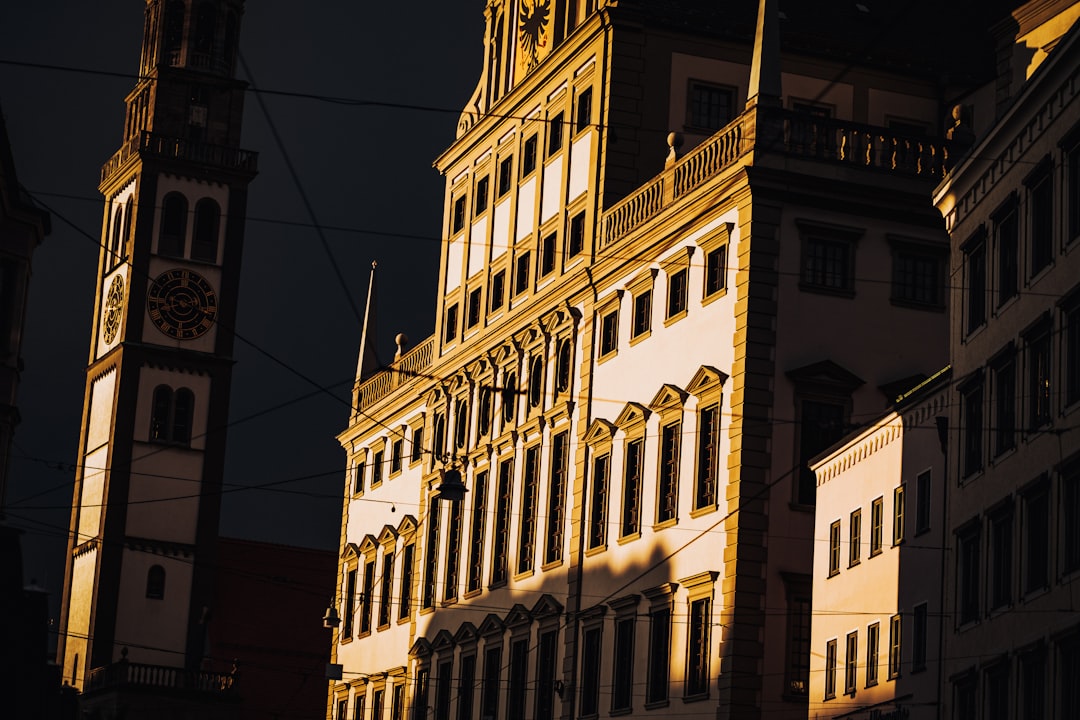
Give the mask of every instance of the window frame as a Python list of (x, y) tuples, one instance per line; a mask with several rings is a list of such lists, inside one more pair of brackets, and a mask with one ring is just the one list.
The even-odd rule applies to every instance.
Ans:
[(963, 336), (968, 337), (987, 324), (987, 298), (989, 287), (987, 280), (987, 235), (985, 227), (981, 226), (972, 236), (959, 247), (963, 257), (963, 317), (964, 321)]
[[(936, 243), (920, 239), (895, 236), (888, 236), (892, 259), (892, 277), (890, 301), (893, 305), (913, 309), (944, 311), (946, 288), (945, 277), (949, 248), (947, 244)], [(922, 273), (924, 266), (929, 266), (932, 276), (927, 287), (919, 284), (925, 279)], [(905, 260), (914, 263), (913, 269), (906, 272), (904, 264)]]
[[(802, 219), (795, 220), (800, 236), (800, 261), (799, 288), (804, 291), (850, 298), (855, 296), (855, 268), (858, 243), (865, 231), (861, 229)], [(820, 256), (815, 251), (815, 246), (834, 249), (842, 253), (842, 257)], [(818, 267), (821, 262), (834, 263), (839, 260), (843, 267), (836, 268)]]
[[(688, 78), (687, 82), (686, 99), (687, 104), (684, 125), (684, 130), (710, 136), (728, 125), (735, 118), (735, 99), (738, 89), (732, 86), (714, 83), (694, 78)], [(727, 113), (717, 113), (717, 123), (709, 122), (697, 122), (703, 116), (695, 110), (701, 105), (694, 91), (699, 90), (714, 91), (719, 95), (726, 96)], [(711, 120), (713, 102), (706, 103), (709, 108), (706, 112)]]

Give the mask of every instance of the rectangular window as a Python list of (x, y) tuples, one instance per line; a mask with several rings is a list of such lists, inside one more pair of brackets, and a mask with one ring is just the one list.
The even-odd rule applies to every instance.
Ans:
[[(413, 702), (413, 720), (426, 720), (429, 706), (429, 690), (430, 670), (425, 667), (418, 670), (415, 683)], [(401, 706), (403, 706), (404, 694), (404, 683), (395, 688), (395, 701), (396, 703), (400, 692)]]
[(441, 504), (433, 501), (428, 520), (428, 530), (426, 540), (426, 550), (424, 584), (422, 603), (422, 608), (434, 608), (436, 595), (436, 580), (438, 564), (438, 550), (440, 511)]
[(1046, 661), (1045, 652), (1039, 648), (1020, 657), (1020, 704), (1018, 716), (1018, 720), (1043, 720), (1047, 717), (1046, 712)]
[(621, 529), (619, 537), (626, 537), (638, 533), (640, 529), (640, 503), (642, 476), (641, 469), (643, 457), (643, 438), (638, 438), (627, 442), (626, 447)]
[(889, 666), (888, 670), (890, 679), (898, 677), (900, 673), (900, 667), (902, 659), (902, 615), (896, 614), (890, 618), (890, 635)]
[(803, 253), (802, 285), (807, 288), (849, 294), (853, 292), (852, 261), (853, 247), (850, 242), (843, 240), (835, 240), (812, 235), (805, 238)]
[(435, 720), (449, 720), (450, 716), (450, 709), (453, 693), (453, 680), (452, 669), (453, 665), (452, 660), (447, 660), (439, 663), (435, 699)]
[(986, 252), (984, 240), (979, 240), (975, 245), (965, 249), (966, 295), (966, 331), (968, 335), (986, 323)]
[(957, 608), (959, 624), (961, 625), (977, 621), (980, 608), (979, 585), (980, 571), (980, 550), (979, 546), (980, 530), (978, 524), (963, 530), (957, 537)]
[(976, 675), (972, 672), (954, 681), (953, 689), (954, 703), (953, 720), (976, 720), (977, 716), (976, 709)]
[(1072, 145), (1068, 150), (1065, 162), (1066, 182), (1067, 226), (1068, 230), (1067, 243), (1080, 238), (1080, 145), (1073, 136)]
[(905, 531), (906, 503), (906, 486), (903, 484), (894, 489), (893, 537), (893, 544), (897, 545), (903, 542), (906, 536)]
[(550, 118), (549, 123), (547, 151), (547, 155), (550, 156), (557, 152), (562, 148), (563, 142), (563, 130), (564, 122), (563, 113), (559, 112)]
[(1050, 332), (1044, 328), (1040, 333), (1026, 339), (1027, 348), (1029, 397), (1029, 428), (1034, 430), (1050, 423), (1051, 417), (1050, 403), (1051, 397)]
[(687, 311), (688, 275), (688, 269), (684, 268), (668, 275), (667, 318), (670, 319), (679, 315)]
[(523, 178), (528, 176), (536, 169), (537, 155), (537, 145), (538, 141), (536, 133), (525, 139), (522, 152), (521, 173)]
[(492, 586), (504, 584), (507, 580), (508, 564), (508, 538), (510, 526), (510, 515), (512, 496), (513, 460), (509, 458), (500, 462), (499, 467), (498, 491), (494, 530), (492, 570), (491, 581)]
[(492, 276), (490, 288), (490, 308), (492, 312), (499, 310), (503, 305), (505, 298), (505, 282), (506, 270), (500, 270)]
[(1056, 681), (1060, 691), (1060, 702), (1061, 718), (1073, 718), (1080, 717), (1080, 684), (1075, 681), (1080, 675), (1080, 635), (1075, 633), (1070, 637), (1060, 641), (1059, 670)]
[(1062, 571), (1067, 574), (1080, 570), (1080, 473), (1075, 468), (1062, 474), (1061, 481), (1061, 508), (1059, 525), (1062, 538)]
[(459, 574), (461, 553), (459, 551), (461, 544), (463, 516), (463, 501), (451, 501), (450, 506), (450, 514), (448, 528), (448, 535), (443, 597), (443, 601), (451, 601), (457, 598), (459, 581)]
[(478, 216), (487, 210), (489, 197), (489, 189), (490, 177), (486, 175), (477, 181), (474, 202), (474, 214)]
[(711, 610), (711, 599), (706, 597), (690, 601), (687, 646), (686, 697), (691, 697), (707, 695), (709, 690), (709, 678)]
[(1008, 720), (1010, 712), (1009, 687), (1010, 676), (1008, 659), (1004, 659), (987, 668), (984, 675), (986, 710), (985, 716), (986, 720)]
[(880, 624), (876, 622), (868, 626), (867, 631), (866, 681), (866, 686), (870, 687), (878, 684), (879, 671), (879, 654), (880, 632)]
[(671, 610), (667, 606), (653, 609), (649, 615), (649, 646), (648, 683), (646, 689), (646, 705), (653, 705), (667, 702), (669, 695), (670, 641), (671, 629)]
[(798, 504), (810, 506), (815, 504), (817, 479), (815, 473), (808, 464), (811, 459), (831, 446), (846, 433), (846, 409), (842, 404), (807, 400), (800, 401), (800, 421), (798, 426), (800, 457), (800, 469), (798, 479), (796, 500)]
[(551, 475), (549, 488), (547, 522), (547, 536), (545, 552), (545, 564), (557, 562), (562, 559), (564, 515), (564, 499), (566, 491), (568, 451), (568, 432), (564, 431), (553, 436), (551, 455)]
[(1014, 358), (1010, 356), (993, 368), (994, 418), (993, 428), (994, 438), (994, 455), (997, 457), (1015, 448), (1016, 440), (1016, 366)]
[(724, 290), (726, 285), (727, 246), (723, 245), (710, 251), (706, 254), (705, 267), (704, 297), (708, 298)]
[(630, 711), (632, 707), (633, 692), (634, 688), (633, 677), (634, 654), (635, 616), (616, 619), (615, 627), (615, 644), (613, 656), (612, 690), (611, 707), (612, 713)]
[(841, 530), (840, 521), (836, 520), (830, 525), (829, 538), (829, 576), (831, 577), (838, 574), (840, 570), (840, 564), (841, 550), (840, 546), (841, 540)]
[(583, 252), (585, 241), (585, 211), (583, 210), (572, 216), (569, 221), (567, 245), (567, 257), (572, 258)]
[(381, 718), (385, 691), (382, 689), (373, 690), (372, 717), (374, 719)]
[(410, 463), (416, 463), (420, 461), (422, 456), (424, 441), (424, 431), (423, 427), (419, 427), (413, 430), (410, 452)]
[(498, 197), (502, 197), (508, 193), (513, 185), (513, 157), (509, 156), (504, 158), (500, 161), (498, 175)]
[(472, 328), (479, 324), (481, 318), (482, 306), (482, 288), (475, 288), (469, 292), (466, 325), (467, 328)]
[(380, 450), (375, 452), (373, 456), (372, 478), (371, 487), (376, 487), (382, 483), (383, 475), (384, 455), (384, 451)]
[(837, 649), (837, 640), (828, 640), (826, 645), (825, 660), (824, 695), (824, 700), (834, 699), (836, 687)]
[(650, 332), (651, 328), (651, 317), (652, 311), (651, 306), (652, 294), (652, 290), (647, 290), (634, 297), (633, 304), (632, 337), (635, 338), (642, 336)]
[(600, 355), (602, 357), (616, 351), (617, 343), (618, 311), (614, 310), (602, 316), (601, 322)]
[(1064, 356), (1065, 404), (1070, 406), (1080, 401), (1080, 303), (1067, 310), (1064, 315), (1064, 330), (1063, 334)]
[(668, 522), (676, 519), (678, 506), (679, 459), (681, 434), (681, 422), (675, 422), (664, 426), (661, 431), (660, 463), (657, 493), (658, 497), (657, 518), (657, 524)]
[(391, 449), (391, 457), (390, 470), (392, 474), (400, 472), (402, 466), (403, 444), (403, 439), (397, 438), (392, 442)]
[(871, 509), (870, 557), (872, 557), (882, 552), (883, 540), (883, 498), (879, 497), (872, 502)]
[(529, 639), (514, 640), (510, 646), (510, 658), (508, 692), (506, 715), (507, 720), (525, 720), (526, 708), (527, 674), (529, 650)]
[(802, 698), (808, 695), (810, 673), (811, 627), (811, 608), (812, 582), (808, 579), (797, 583), (787, 583), (787, 654), (786, 683), (787, 695), (797, 698)]
[(471, 522), (469, 568), (466, 586), (466, 592), (473, 592), (480, 589), (482, 581), (482, 573), (485, 542), (486, 488), (488, 475), (487, 471), (480, 471), (474, 474), (473, 503)]
[(348, 699), (342, 699), (337, 701), (337, 710), (335, 716), (337, 720), (347, 720)]
[(458, 305), (455, 303), (446, 308), (444, 331), (444, 341), (447, 343), (453, 342), (457, 337), (458, 325)]
[(404, 546), (402, 556), (402, 578), (399, 599), (399, 605), (398, 618), (403, 619), (408, 618), (411, 611), (414, 568), (415, 544), (410, 543)]
[(501, 675), (501, 667), (502, 659), (501, 646), (486, 648), (484, 659), (484, 674), (481, 698), (481, 718), (498, 718)]
[(856, 691), (857, 672), (858, 636), (857, 631), (849, 633), (846, 637), (845, 676), (845, 694), (850, 695), (854, 695)]
[(359, 693), (355, 696), (355, 701), (354, 720), (365, 720), (365, 704), (366, 696)]
[(584, 88), (578, 95), (577, 100), (576, 111), (575, 132), (580, 133), (591, 125), (592, 112), (591, 107), (592, 88)]
[(366, 469), (366, 465), (364, 461), (359, 461), (354, 468), (353, 485), (353, 493), (358, 494), (362, 493), (364, 489), (364, 480)]
[(1019, 233), (1018, 210), (1014, 198), (993, 216), (995, 238), (997, 243), (998, 279), (998, 307), (1018, 294), (1018, 279)]
[(357, 569), (351, 569), (346, 573), (345, 584), (345, 596), (343, 606), (342, 628), (341, 639), (351, 638), (353, 627), (356, 600), (357, 580)]
[(456, 198), (453, 205), (452, 232), (456, 233), (460, 231), (464, 228), (466, 215), (466, 197), (463, 195)]
[(849, 521), (849, 567), (859, 564), (861, 557), (861, 509), (857, 509), (850, 514)]
[(363, 590), (363, 594), (361, 599), (360, 628), (360, 636), (371, 633), (373, 601), (375, 577), (375, 560), (370, 560), (365, 563), (364, 571)]
[(537, 444), (526, 449), (523, 470), (523, 481), (520, 520), (520, 531), (518, 551), (517, 573), (524, 573), (533, 570), (535, 554), (536, 524), (536, 507), (539, 479), (539, 460), (540, 448)]
[(535, 720), (554, 720), (554, 708), (557, 658), (558, 648), (557, 642), (558, 636), (558, 629), (539, 632), (536, 673), (536, 689)]
[(1007, 508), (994, 514), (990, 520), (990, 548), (991, 555), (989, 567), (990, 577), (990, 610), (1006, 607), (1012, 602), (1013, 570), (1013, 517), (1011, 508)]
[(979, 377), (974, 385), (962, 390), (961, 421), (961, 430), (963, 437), (963, 477), (969, 477), (982, 470), (983, 466), (983, 434), (984, 430), (983, 395), (982, 381)]
[(918, 672), (926, 669), (928, 642), (928, 607), (925, 602), (914, 606), (913, 616), (912, 645), (912, 672)]
[(929, 530), (931, 525), (931, 496), (932, 474), (932, 470), (926, 470), (918, 475), (916, 479), (916, 524), (915, 528), (916, 536)]
[(541, 243), (541, 252), (540, 277), (545, 277), (550, 274), (555, 270), (556, 262), (556, 242), (557, 238), (556, 233), (552, 232), (542, 238)]
[(732, 119), (734, 96), (731, 89), (696, 81), (690, 81), (689, 90), (689, 104), (687, 120), (688, 128), (714, 132), (725, 126)]
[(893, 300), (912, 305), (934, 307), (941, 307), (943, 300), (943, 256), (925, 249), (921, 250), (911, 246), (905, 246), (895, 250), (893, 258), (893, 279), (892, 290)]
[(392, 548), (384, 549), (382, 573), (380, 603), (378, 621), (378, 626), (381, 628), (389, 625), (392, 611), (392, 599), (391, 595), (394, 572), (395, 556)]
[(476, 675), (476, 654), (461, 655), (458, 683), (458, 705), (457, 720), (472, 720)]
[(593, 549), (602, 547), (606, 544), (607, 506), (610, 456), (605, 454), (595, 457), (593, 465), (593, 481), (591, 497), (589, 521), (588, 548)]
[(602, 626), (595, 626), (586, 629), (583, 634), (582, 655), (581, 704), (580, 710), (582, 716), (598, 715), (599, 711), (600, 675), (602, 657), (601, 634)]
[(1046, 483), (1039, 486), (1023, 496), (1024, 546), (1024, 593), (1033, 593), (1049, 586), (1049, 495)]
[(529, 288), (531, 278), (530, 267), (531, 258), (530, 252), (526, 251), (520, 254), (517, 258), (515, 268), (515, 279), (514, 294), (518, 295), (526, 292)]
[(701, 408), (698, 413), (698, 461), (694, 497), (694, 510), (715, 506), (717, 501), (717, 489), (719, 470), (720, 412), (717, 403)]
[(1051, 264), (1054, 252), (1053, 239), (1054, 210), (1053, 203), (1053, 184), (1051, 172), (1049, 170), (1028, 184), (1029, 201), (1031, 261), (1031, 275), (1033, 276)]

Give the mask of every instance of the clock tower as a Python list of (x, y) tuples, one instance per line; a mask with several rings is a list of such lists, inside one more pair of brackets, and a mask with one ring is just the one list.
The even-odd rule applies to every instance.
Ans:
[(239, 148), (245, 84), (235, 78), (243, 0), (147, 0), (139, 81), (127, 97), (123, 144), (102, 168), (100, 187), (105, 204), (70, 532), (58, 652), (64, 680), (87, 693), (105, 686), (116, 664), (163, 671), (154, 677), (192, 677), (211, 650), (204, 645), (212, 606), (212, 585), (224, 461), (235, 322), (248, 185), (256, 173), (256, 154)]

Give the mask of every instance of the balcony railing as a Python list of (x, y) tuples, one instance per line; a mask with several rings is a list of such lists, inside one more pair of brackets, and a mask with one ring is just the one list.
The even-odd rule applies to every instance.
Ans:
[(257, 169), (258, 153), (231, 147), (175, 138), (144, 131), (134, 136), (103, 165), (101, 172), (101, 182), (104, 182), (135, 154), (152, 158), (190, 162), (243, 173), (254, 173)]
[(85, 692), (115, 689), (125, 687), (142, 687), (210, 693), (223, 693), (232, 690), (236, 683), (235, 675), (228, 673), (193, 671), (178, 668), (137, 663), (122, 660), (118, 662), (91, 670), (87, 677), (84, 689)]
[(433, 356), (435, 338), (432, 336), (371, 377), (359, 383), (356, 388), (356, 407), (362, 410), (381, 400), (410, 379), (419, 375), (431, 365)]
[(741, 115), (661, 173), (603, 213), (600, 230), (599, 250), (603, 250), (661, 211), (737, 162), (743, 154), (753, 149), (757, 157), (774, 154), (820, 161), (848, 167), (871, 169), (908, 177), (921, 177), (939, 180), (947, 170), (948, 148), (943, 140), (903, 134), (884, 128), (775, 108), (759, 107)]

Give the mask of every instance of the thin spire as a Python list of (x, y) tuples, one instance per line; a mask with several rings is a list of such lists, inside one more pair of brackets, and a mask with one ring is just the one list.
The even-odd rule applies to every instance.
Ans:
[(781, 81), (779, 27), (778, 0), (759, 0), (759, 4), (747, 102), (747, 109), (757, 105), (778, 105), (781, 97)]
[(357, 370), (357, 380), (363, 380), (370, 376), (381, 367), (376, 350), (377, 336), (376, 287), (376, 275), (377, 261), (372, 262), (362, 333)]

